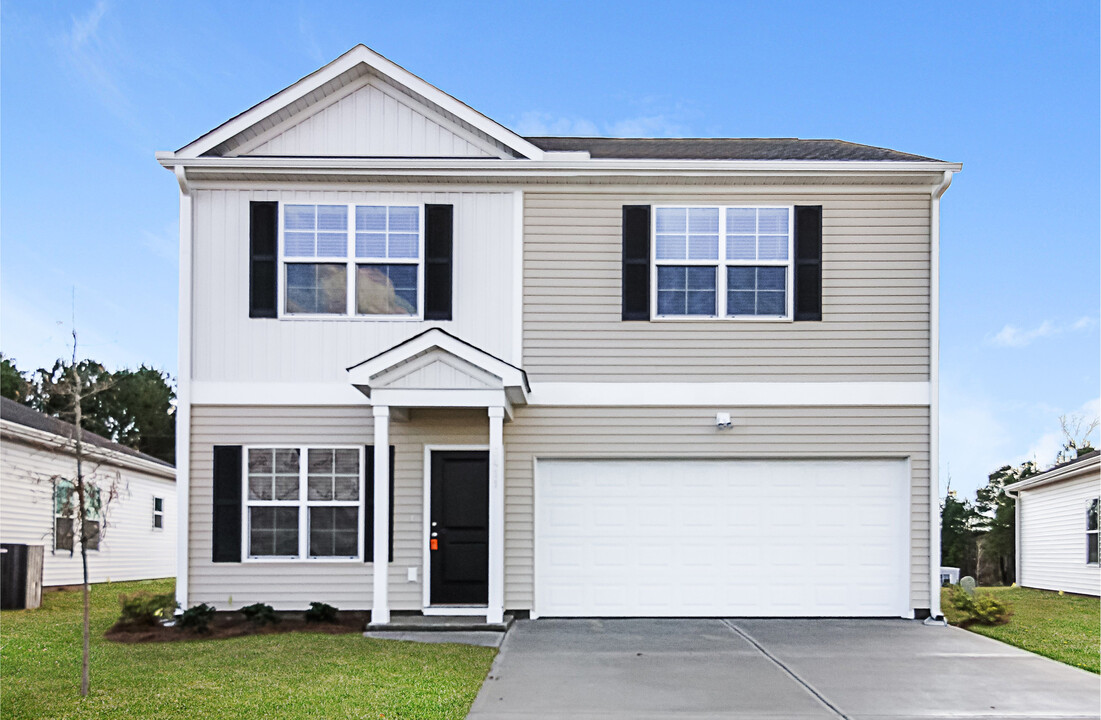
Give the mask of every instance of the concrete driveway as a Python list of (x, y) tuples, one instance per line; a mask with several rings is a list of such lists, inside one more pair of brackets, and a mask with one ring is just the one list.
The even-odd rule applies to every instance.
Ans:
[(468, 717), (480, 720), (534, 718), (792, 718), (856, 719), (950, 718), (1099, 718), (1101, 685), (1097, 676), (956, 628), (930, 627), (906, 620), (723, 620), (719, 619), (601, 620), (523, 620), (513, 625)]

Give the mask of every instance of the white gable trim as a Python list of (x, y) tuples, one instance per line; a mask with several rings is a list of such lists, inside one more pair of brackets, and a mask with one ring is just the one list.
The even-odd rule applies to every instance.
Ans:
[(190, 143), (175, 153), (178, 158), (197, 158), (285, 107), (292, 104), (361, 63), (366, 65), (380, 75), (420, 96), (525, 157), (534, 160), (543, 160), (543, 151), (523, 138), (389, 60), (362, 45), (358, 45), (339, 58)]

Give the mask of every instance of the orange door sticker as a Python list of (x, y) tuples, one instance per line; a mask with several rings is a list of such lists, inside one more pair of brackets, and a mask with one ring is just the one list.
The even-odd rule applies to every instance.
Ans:
[(431, 540), (430, 538), (430, 550), (434, 551), (438, 549), (438, 541), (436, 538), (432, 538)]

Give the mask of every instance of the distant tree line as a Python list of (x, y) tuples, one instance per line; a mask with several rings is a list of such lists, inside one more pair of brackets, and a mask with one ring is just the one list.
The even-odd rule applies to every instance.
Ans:
[(143, 364), (137, 370), (123, 369), (108, 371), (102, 364), (92, 360), (81, 360), (75, 364), (58, 359), (51, 367), (29, 372), (19, 370), (14, 359), (0, 354), (0, 395), (67, 422), (74, 422), (71, 374), (73, 368), (84, 386), (100, 388), (97, 392), (82, 397), (80, 403), (84, 430), (92, 432), (139, 451), (170, 463), (175, 464), (175, 391), (172, 378), (166, 373)]
[[(970, 575), (984, 585), (1008, 585), (1016, 582), (1015, 533), (1015, 499), (1005, 493), (1004, 487), (1041, 472), (1034, 461), (1027, 461), (1017, 466), (1005, 465), (988, 476), (987, 484), (976, 491), (975, 501), (958, 498), (950, 488), (942, 503), (941, 526), (941, 566), (959, 567), (961, 576)], [(1098, 426), (1097, 419), (1087, 422), (1082, 416), (1060, 417), (1064, 440), (1061, 458), (1071, 458), (1092, 451), (1090, 436)]]

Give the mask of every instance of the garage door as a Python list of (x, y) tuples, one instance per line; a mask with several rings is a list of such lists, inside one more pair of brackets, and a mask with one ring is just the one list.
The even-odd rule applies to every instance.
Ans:
[(906, 461), (538, 460), (536, 473), (535, 562), (535, 612), (541, 616), (899, 616), (909, 614), (909, 475)]

